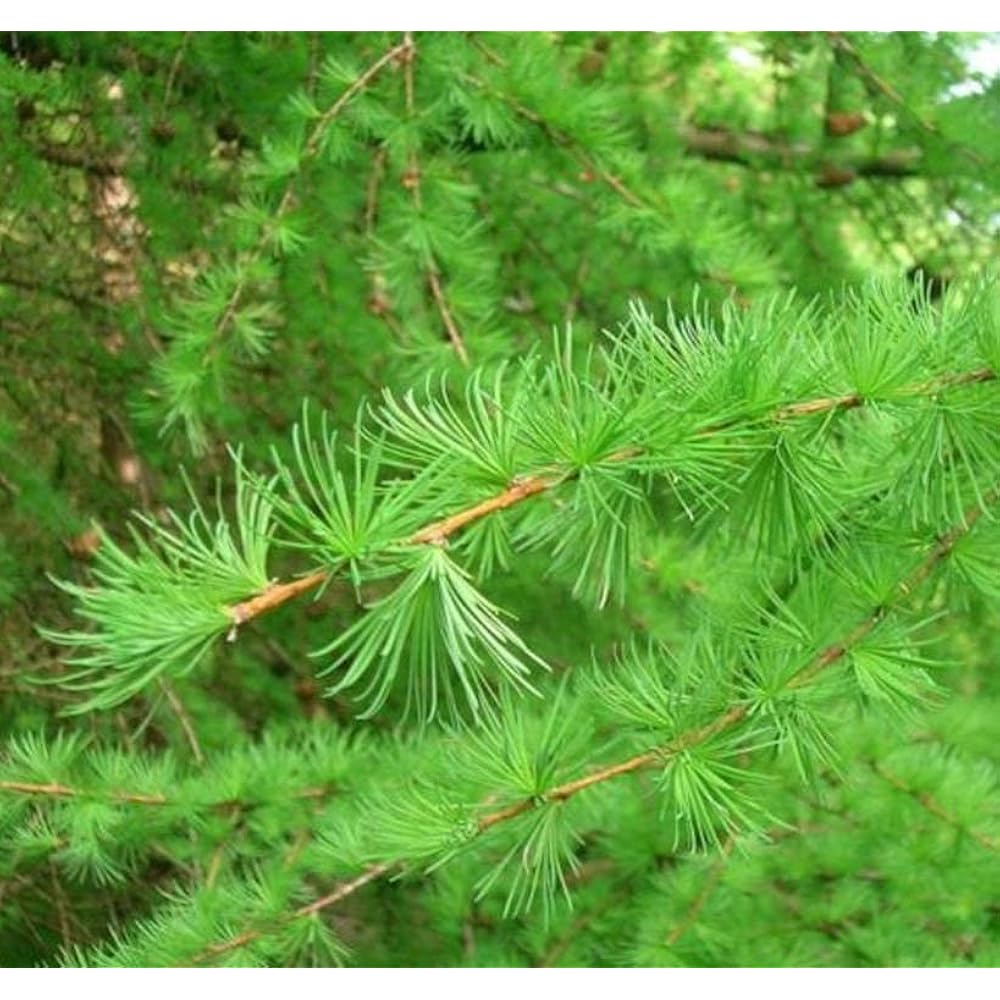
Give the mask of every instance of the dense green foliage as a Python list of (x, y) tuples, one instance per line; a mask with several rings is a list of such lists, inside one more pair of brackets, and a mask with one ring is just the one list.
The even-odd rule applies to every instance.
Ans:
[(1000, 290), (990, 270), (1000, 241), (1000, 84), (968, 70), (975, 37), (940, 34), (109, 35), (4, 34), (0, 54), (0, 454), (0, 961), (7, 965), (1000, 965), (1000, 641)]

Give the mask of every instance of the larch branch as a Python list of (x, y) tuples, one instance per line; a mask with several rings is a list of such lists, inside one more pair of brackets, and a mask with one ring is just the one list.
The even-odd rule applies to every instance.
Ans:
[[(695, 746), (703, 744), (719, 734), (734, 727), (749, 715), (750, 705), (746, 702), (738, 702), (706, 724), (682, 733), (670, 742), (551, 789), (543, 795), (519, 801), (481, 818), (477, 824), (480, 832), (546, 804), (563, 801), (594, 785), (652, 766), (662, 765), (667, 759)], [(1000, 498), (1000, 483), (984, 495), (982, 504), (977, 504), (966, 510), (961, 520), (938, 539), (925, 558), (897, 586), (898, 602), (903, 601), (928, 578), (936, 567), (951, 553), (958, 541), (972, 529), (984, 512), (984, 507), (997, 503)], [(883, 621), (890, 608), (884, 605), (876, 608), (841, 640), (824, 648), (786, 682), (786, 690), (792, 690), (806, 685), (845, 656)]]
[(729, 856), (735, 843), (735, 837), (731, 834), (722, 846), (721, 852), (714, 862), (702, 887), (679, 923), (675, 925), (667, 935), (666, 942), (668, 947), (673, 947), (683, 935), (697, 920), (701, 912), (721, 878)]
[(949, 826), (970, 837), (983, 847), (991, 851), (1000, 851), (1000, 840), (970, 828), (948, 811), (928, 792), (917, 789), (909, 785), (898, 776), (874, 760), (870, 765), (874, 772), (893, 787), (914, 799), (929, 813)]
[[(349, 85), (338, 98), (319, 118), (309, 133), (302, 150), (302, 160), (312, 159), (319, 151), (324, 133), (346, 107), (350, 101), (368, 86), (383, 68), (406, 52), (409, 46), (404, 42), (390, 49), (374, 62)], [(246, 269), (234, 286), (215, 328), (216, 337), (220, 336), (232, 322), (236, 315), (249, 281), (248, 272)], [(293, 206), (295, 188), (298, 178), (298, 172), (294, 172), (288, 180), (273, 215), (275, 222), (280, 221)], [(249, 265), (261, 257), (271, 236), (270, 228), (265, 226), (259, 238), (244, 260)]]
[[(0, 781), (0, 791), (31, 795), (65, 798), (81, 798), (90, 797), (90, 793), (78, 788), (55, 782), (45, 783), (37, 783), (14, 781)], [(113, 792), (101, 797), (116, 802), (154, 806), (162, 806), (170, 804), (164, 795), (126, 792)]]
[[(308, 904), (301, 907), (282, 923), (286, 924), (295, 920), (305, 918), (341, 901), (375, 879), (381, 877), (396, 866), (390, 863), (382, 863), (371, 867), (355, 878), (339, 885), (328, 894)], [(201, 965), (222, 955), (251, 943), (265, 936), (267, 929), (259, 928), (247, 930), (224, 941), (209, 946), (191, 960), (191, 965)]]
[[(13, 780), (1, 780), (0, 792), (40, 797), (93, 799), (114, 803), (158, 807), (176, 806), (191, 809), (219, 810), (236, 808), (248, 810), (268, 800), (254, 800), (229, 799), (200, 803), (189, 803), (158, 793), (148, 793), (116, 790), (107, 792), (94, 791), (57, 782), (38, 783)], [(289, 799), (312, 800), (322, 798), (330, 794), (333, 788), (312, 786), (289, 793)]]
[[(750, 703), (742, 701), (733, 704), (709, 722), (681, 733), (671, 741), (552, 788), (540, 795), (519, 800), (483, 816), (477, 821), (475, 833), (477, 837), (491, 828), (548, 805), (563, 802), (590, 788), (621, 776), (664, 764), (669, 758), (701, 744), (736, 726), (750, 715)], [(889, 608), (883, 605), (877, 608), (842, 639), (819, 652), (786, 682), (786, 690), (792, 690), (808, 683), (841, 659), (883, 620)], [(961, 520), (938, 539), (925, 558), (897, 587), (900, 600), (907, 598), (920, 583), (924, 582), (964, 535), (968, 533), (983, 514), (983, 505), (977, 505), (967, 510)], [(360, 875), (335, 887), (331, 892), (296, 910), (285, 922), (309, 916), (341, 901), (372, 881), (401, 867), (402, 861), (385, 861), (370, 867)], [(243, 932), (200, 953), (191, 964), (199, 964), (259, 939), (268, 929), (259, 928)], [(999, 484), (984, 494), (984, 504), (992, 504), (1000, 500)], [(690, 923), (684, 921), (669, 934), (668, 944), (674, 944)], [(943, 819), (947, 814), (925, 795), (921, 802)], [(705, 901), (701, 895), (695, 903), (692, 921)], [(733, 844), (730, 837), (723, 849), (725, 855)], [(966, 831), (982, 843), (983, 839), (970, 831)]]
[[(410, 545), (444, 544), (448, 538), (478, 520), (514, 506), (572, 479), (571, 470), (561, 473), (539, 474), (520, 477), (511, 485), (499, 493), (462, 510), (433, 522), (411, 535), (406, 541)], [(283, 583), (275, 583), (254, 597), (231, 606), (228, 611), (235, 625), (240, 625), (323, 583), (330, 575), (331, 570), (317, 570), (305, 576)], [(784, 405), (771, 412), (769, 419), (778, 422), (837, 411), (845, 411), (865, 406), (871, 401), (857, 392), (813, 399)], [(903, 390), (899, 395), (930, 395), (945, 389), (996, 381), (997, 375), (992, 369), (983, 368), (963, 373), (950, 373)], [(721, 433), (741, 423), (753, 424), (756, 418), (749, 416), (709, 425), (695, 432), (695, 436), (706, 437)], [(640, 455), (641, 448), (625, 448), (607, 456), (604, 462), (619, 463)]]

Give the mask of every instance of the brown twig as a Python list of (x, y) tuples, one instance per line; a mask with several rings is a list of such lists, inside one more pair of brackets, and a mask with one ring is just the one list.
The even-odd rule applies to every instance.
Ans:
[(992, 851), (1000, 851), (1000, 840), (968, 827), (950, 813), (928, 792), (914, 788), (876, 761), (871, 761), (870, 766), (875, 773), (893, 787), (914, 799), (929, 813), (958, 831), (970, 837), (986, 849)]
[(56, 904), (56, 910), (63, 949), (69, 949), (72, 941), (66, 902), (66, 897), (59, 880), (57, 867), (50, 857), (48, 867), (52, 889), (52, 894)]
[[(124, 791), (113, 791), (108, 793), (96, 794), (87, 790), (57, 782), (39, 783), (10, 780), (0, 780), (0, 792), (59, 798), (95, 798), (115, 803), (160, 807), (181, 805), (181, 803), (164, 795)], [(333, 789), (329, 786), (312, 786), (292, 792), (289, 797), (296, 799), (317, 799), (330, 794)], [(198, 804), (196, 808), (215, 809), (247, 808), (257, 803), (231, 799)]]
[[(488, 515), (516, 504), (531, 496), (550, 488), (555, 483), (547, 477), (533, 476), (522, 480), (501, 493), (478, 504), (429, 525), (412, 535), (407, 541), (412, 545), (431, 544), (442, 545), (448, 537), (467, 525)], [(328, 570), (317, 570), (305, 576), (283, 583), (275, 583), (258, 595), (230, 607), (229, 613), (234, 623), (234, 628), (275, 608), (304, 592), (315, 588), (327, 580), (330, 574)], [(235, 632), (230, 632), (231, 637), (235, 638)]]
[[(512, 506), (555, 485), (555, 480), (542, 476), (526, 477), (501, 493), (448, 517), (432, 523), (410, 536), (407, 542), (414, 545), (430, 544), (441, 545), (450, 536), (469, 524), (498, 511)], [(277, 607), (302, 593), (322, 584), (331, 574), (326, 570), (317, 570), (305, 576), (283, 583), (274, 583), (257, 596), (229, 607), (229, 613), (234, 623), (234, 628)], [(235, 631), (229, 635), (235, 638)]]
[(172, 709), (178, 720), (190, 746), (195, 760), (198, 765), (202, 765), (205, 759), (192, 723), (181, 700), (167, 681), (160, 679), (160, 685)]
[[(538, 128), (555, 144), (565, 149), (581, 169), (582, 178), (589, 180), (599, 180), (610, 189), (626, 204), (633, 208), (646, 208), (669, 219), (673, 216), (669, 206), (650, 196), (641, 196), (630, 188), (618, 177), (602, 166), (582, 143), (568, 134), (553, 126), (540, 114), (504, 92), (492, 91), (486, 82), (470, 74), (462, 74), (465, 81), (505, 102), (515, 113)], [(738, 303), (745, 304), (746, 300), (729, 276), (717, 271), (705, 271), (698, 276), (707, 281), (720, 283), (731, 292), (735, 292), (735, 298)], [(489, 62), (502, 67), (507, 67), (504, 59), (488, 51), (474, 36), (470, 42), (488, 57)]]
[(408, 542), (415, 545), (428, 544), (441, 545), (451, 536), (469, 524), (496, 512), (510, 507), (547, 490), (561, 482), (565, 477), (535, 475), (523, 478), (497, 495), (431, 524), (409, 537)]
[(371, 170), (366, 187), (366, 194), (364, 218), (365, 224), (365, 235), (369, 238), (373, 236), (378, 210), (378, 194), (385, 167), (386, 151), (384, 146), (379, 146), (374, 153)]
[(161, 116), (167, 112), (178, 73), (191, 37), (192, 32), (188, 31), (183, 33), (182, 37), (169, 69), (160, 110)]
[(394, 863), (384, 862), (372, 866), (365, 872), (354, 879), (340, 885), (330, 893), (300, 908), (295, 915), (299, 917), (308, 916), (340, 901), (370, 882), (397, 867)]
[(790, 143), (780, 138), (756, 132), (742, 132), (719, 127), (709, 127), (683, 124), (677, 127), (677, 134), (687, 154), (707, 160), (748, 168), (766, 166), (771, 169), (812, 171), (817, 185), (828, 187), (842, 187), (860, 178), (879, 180), (901, 180), (919, 175), (921, 164), (920, 150), (904, 148), (888, 151), (878, 156), (839, 156), (831, 159), (822, 149), (802, 142)]
[[(540, 114), (506, 94), (498, 94), (517, 114), (537, 127), (554, 143), (569, 150), (579, 164), (591, 177), (599, 179), (617, 193), (625, 202), (633, 207), (641, 207), (644, 203), (642, 199), (628, 188), (621, 180), (602, 168), (579, 142), (553, 126)], [(469, 35), (469, 40), (492, 64), (504, 68), (508, 67), (506, 60), (488, 48), (479, 39)], [(469, 76), (467, 81), (481, 89), (488, 90), (488, 85), (482, 80)]]
[(470, 365), (470, 359), (461, 334), (452, 316), (441, 286), (438, 272), (433, 267), (428, 273), (428, 280), (434, 300), (451, 344), (462, 363), (466, 365)]
[[(384, 322), (397, 340), (402, 343), (407, 343), (409, 338), (393, 311), (393, 304), (387, 290), (387, 283), (382, 271), (376, 268), (369, 272), (370, 291), (366, 306), (370, 313)], [(377, 148), (373, 157), (372, 166), (366, 186), (366, 194), (364, 214), (364, 236), (370, 242), (374, 240), (376, 226), (378, 215), (378, 199), (380, 187), (384, 176), (387, 157), (387, 152), (384, 145)], [(362, 373), (362, 377), (369, 382), (368, 376)]]
[(723, 844), (719, 855), (713, 864), (700, 890), (681, 920), (669, 932), (666, 939), (667, 946), (671, 948), (696, 921), (712, 893), (720, 880), (730, 854), (735, 843), (735, 837), (731, 834)]
[[(390, 871), (396, 865), (389, 863), (382, 863), (371, 867), (355, 878), (339, 885), (330, 893), (296, 910), (284, 923), (310, 916), (344, 899), (373, 880)], [(264, 936), (267, 931), (263, 929), (251, 929), (222, 942), (211, 945), (194, 957), (191, 961), (191, 965), (201, 965), (221, 955), (244, 946)]]
[[(13, 781), (0, 781), (0, 791), (14, 792), (24, 794), (66, 798), (87, 797), (89, 793), (79, 789), (59, 783), (36, 783)], [(107, 797), (110, 801), (151, 806), (164, 806), (170, 804), (165, 795), (124, 792), (112, 792)]]
[(344, 92), (338, 99), (317, 122), (310, 134), (305, 147), (305, 154), (309, 159), (316, 154), (323, 134), (333, 120), (337, 118), (351, 100), (367, 87), (381, 71), (390, 63), (401, 56), (408, 49), (405, 41), (386, 52), (366, 69)]
[[(426, 275), (434, 302), (452, 348), (463, 364), (468, 365), (470, 361), (464, 340), (451, 313), (440, 280), (439, 269), (433, 253), (429, 251)], [(415, 115), (415, 98), (414, 65), (417, 50), (411, 32), (405, 32), (403, 46), (405, 100), (407, 117), (412, 120)], [(418, 214), (423, 212), (421, 173), (419, 162), (415, 151), (411, 151), (404, 184), (409, 189)]]
[[(594, 158), (577, 140), (553, 126), (539, 114), (506, 94), (498, 94), (511, 108), (515, 113), (537, 127), (555, 144), (569, 151), (586, 176), (598, 179), (610, 188), (627, 204), (635, 208), (644, 207), (647, 203), (621, 180), (602, 167)], [(488, 90), (487, 84), (475, 77), (467, 77), (468, 81), (481, 89)]]
[(205, 885), (209, 888), (213, 887), (218, 877), (227, 845), (227, 841), (223, 840), (215, 848), (210, 858), (205, 880)]
[[(605, 767), (589, 775), (561, 785), (535, 798), (522, 800), (481, 818), (478, 824), (480, 832), (548, 803), (564, 801), (591, 786), (647, 767), (661, 765), (667, 759), (704, 742), (733, 727), (748, 716), (749, 704), (742, 702), (733, 705), (710, 722), (682, 734), (663, 746), (652, 749), (622, 762)], [(941, 561), (949, 555), (958, 541), (969, 532), (983, 515), (984, 507), (1000, 501), (1000, 484), (983, 495), (983, 502), (967, 509), (960, 521), (938, 539), (926, 557), (897, 587), (897, 600), (903, 601), (928, 578)], [(890, 609), (889, 604), (878, 607), (840, 641), (827, 647), (792, 675), (785, 686), (787, 690), (794, 690), (807, 684), (840, 660), (878, 626)]]
[[(234, 623), (234, 627), (242, 624), (277, 607), (302, 593), (313, 589), (323, 583), (331, 574), (326, 570), (319, 570), (284, 583), (274, 583), (254, 597), (230, 607), (229, 613)], [(230, 638), (235, 640), (235, 631), (230, 631)]]
[(750, 707), (742, 703), (733, 706), (710, 722), (681, 734), (671, 742), (634, 756), (627, 760), (606, 766), (590, 774), (558, 786), (537, 797), (522, 800), (482, 817), (477, 824), (479, 833), (546, 804), (566, 801), (577, 794), (597, 784), (656, 765), (733, 727), (747, 716)]

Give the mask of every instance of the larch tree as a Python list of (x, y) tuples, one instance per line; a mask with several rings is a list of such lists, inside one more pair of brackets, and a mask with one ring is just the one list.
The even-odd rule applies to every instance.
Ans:
[(969, 68), (983, 37), (948, 33), (400, 33), (7, 33), (0, 37), (0, 636), (0, 962), (8, 966), (770, 966), (1000, 965), (1000, 585), (1000, 293), (993, 274), (1000, 237), (1000, 79)]

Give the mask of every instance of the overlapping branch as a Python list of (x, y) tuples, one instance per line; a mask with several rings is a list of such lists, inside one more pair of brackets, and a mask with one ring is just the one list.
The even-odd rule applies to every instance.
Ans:
[(832, 159), (824, 152), (806, 143), (790, 143), (764, 134), (684, 124), (678, 127), (678, 135), (687, 153), (705, 159), (749, 168), (765, 166), (771, 169), (795, 169), (812, 171), (820, 187), (843, 186), (859, 178), (897, 180), (919, 176), (922, 156), (917, 149), (901, 149), (874, 156), (839, 157)]
[[(584, 791), (625, 775), (653, 768), (661, 768), (672, 758), (738, 726), (751, 715), (752, 703), (743, 699), (732, 704), (708, 722), (681, 733), (668, 742), (621, 761), (600, 767), (590, 773), (483, 815), (477, 820), (475, 836), (536, 810), (567, 801)], [(969, 507), (962, 518), (938, 538), (920, 563), (896, 585), (894, 599), (875, 608), (839, 641), (828, 645), (794, 673), (785, 684), (785, 690), (794, 690), (810, 684), (819, 676), (841, 661), (895, 609), (909, 599), (974, 527), (988, 508), (1000, 501), (999, 483), (985, 493), (981, 503)], [(337, 886), (330, 892), (297, 910), (289, 919), (293, 920), (314, 914), (342, 901), (375, 879), (399, 869), (405, 861), (383, 861), (368, 868), (360, 875)], [(269, 932), (258, 927), (209, 948), (194, 958), (194, 964), (199, 964), (258, 939)], [(916, 797), (932, 813), (952, 825), (959, 824), (929, 796), (917, 794), (900, 780), (880, 773), (896, 787)], [(967, 830), (977, 841), (993, 850), (998, 847), (991, 839)], [(674, 943), (683, 931), (683, 926), (670, 942)]]

